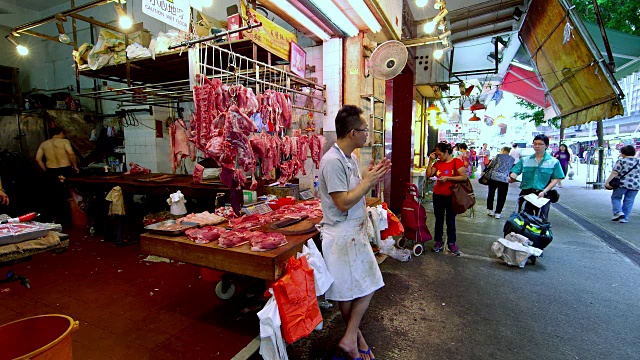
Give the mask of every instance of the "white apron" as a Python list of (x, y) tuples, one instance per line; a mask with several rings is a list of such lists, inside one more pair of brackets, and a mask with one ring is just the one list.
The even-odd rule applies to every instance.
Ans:
[[(333, 225), (325, 225), (319, 227), (322, 237), (322, 246), (323, 254), (328, 270), (335, 280), (326, 293), (324, 298), (335, 301), (350, 301), (370, 294), (384, 286), (383, 278), (370, 245), (367, 233), (367, 222), (366, 203), (364, 197), (348, 211), (347, 220)], [(359, 168), (353, 166), (348, 161), (350, 173), (349, 191), (353, 189), (361, 182)], [(346, 159), (346, 155), (338, 147), (338, 149)]]

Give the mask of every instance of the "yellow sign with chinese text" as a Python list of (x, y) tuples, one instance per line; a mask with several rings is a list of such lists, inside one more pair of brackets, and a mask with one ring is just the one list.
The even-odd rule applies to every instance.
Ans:
[[(280, 26), (276, 24), (264, 16), (251, 9), (247, 9), (249, 18), (256, 18), (263, 26), (243, 32), (243, 36), (250, 39), (263, 48), (275, 55), (285, 60), (289, 61), (290, 51), (290, 44), (292, 41), (297, 43), (297, 36)], [(242, 12), (246, 14), (245, 9), (244, 2), (241, 2)]]

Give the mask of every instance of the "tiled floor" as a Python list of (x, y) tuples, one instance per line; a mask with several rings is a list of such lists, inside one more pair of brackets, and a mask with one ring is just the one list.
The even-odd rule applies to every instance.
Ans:
[(18, 283), (0, 284), (0, 324), (36, 315), (54, 313), (67, 315), (80, 322), (80, 329), (72, 335), (74, 359), (197, 359), (201, 358), (230, 359), (250, 342), (258, 333), (258, 321), (254, 313), (243, 314), (237, 300), (220, 301), (213, 292), (215, 283), (201, 280), (199, 267), (186, 264), (146, 263), (137, 245), (119, 248), (96, 237), (87, 237), (82, 231), (65, 229), (70, 235), (70, 247), (65, 254), (44, 253), (35, 256), (29, 261), (0, 268), (0, 275), (4, 276), (7, 270), (12, 269), (31, 280), (31, 289), (26, 289)]

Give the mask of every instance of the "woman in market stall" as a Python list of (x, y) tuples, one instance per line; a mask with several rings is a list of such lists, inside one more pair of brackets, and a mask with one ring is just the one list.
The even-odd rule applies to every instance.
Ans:
[(329, 271), (335, 280), (326, 293), (326, 299), (337, 302), (346, 325), (346, 332), (339, 342), (338, 347), (351, 358), (373, 359), (374, 357), (359, 328), (360, 323), (375, 291), (384, 286), (382, 275), (370, 246), (366, 228), (367, 218), (365, 196), (390, 170), (391, 164), (387, 159), (376, 165), (371, 163), (368, 170), (361, 174), (358, 165), (358, 160), (352, 152), (365, 145), (369, 131), (367, 123), (360, 108), (346, 104), (338, 113), (335, 120), (337, 142), (323, 155), (320, 166), (319, 185), (323, 215), (321, 223), (322, 245), (323, 254)]

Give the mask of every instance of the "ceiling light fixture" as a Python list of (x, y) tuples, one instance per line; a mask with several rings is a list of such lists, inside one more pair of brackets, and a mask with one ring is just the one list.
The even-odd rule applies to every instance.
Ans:
[(497, 63), (501, 63), (503, 59), (502, 54), (500, 54), (496, 56), (496, 52), (492, 52), (487, 56), (487, 60), (490, 62), (495, 64), (497, 60)]
[(442, 110), (434, 103), (430, 103), (432, 104), (427, 108), (427, 112), (433, 115), (434, 116), (439, 112)]
[(66, 21), (66, 17), (64, 17), (60, 14), (58, 14), (55, 16), (57, 20), (56, 22), (56, 26), (59, 33), (59, 41), (64, 44), (68, 44), (71, 41), (68, 35), (66, 35), (63, 23), (63, 21)]
[(473, 112), (473, 116), (469, 119), (470, 122), (474, 122), (482, 120), (474, 113), (476, 112)]
[(513, 18), (517, 21), (519, 21), (521, 18), (523, 14), (523, 11), (518, 7), (516, 7), (513, 12)]
[(416, 2), (415, 0), (416, 6), (420, 7), (424, 7), (428, 2), (428, 0), (416, 0)]
[(424, 24), (424, 32), (429, 34), (433, 33), (441, 20), (443, 20), (448, 13), (448, 9), (444, 8), (435, 17)]
[(442, 56), (446, 53), (450, 52), (453, 48), (454, 47), (448, 46), (447, 47), (440, 49), (435, 50), (433, 54), (434, 57), (438, 59), (442, 58)]
[(349, 37), (355, 36), (359, 33), (359, 29), (347, 18), (343, 11), (336, 6), (332, 1), (324, 0), (309, 0), (319, 10), (336, 26), (345, 33)]
[(118, 15), (119, 19), (119, 27), (124, 30), (129, 29), (133, 24), (133, 22), (123, 9), (121, 5), (119, 0), (118, 3), (114, 3), (114, 7)]
[(28, 55), (29, 51), (26, 47), (23, 46), (18, 44), (15, 40), (11, 34), (10, 34), (5, 37), (5, 38), (16, 47), (17, 51), (20, 55), (24, 56)]
[(496, 41), (498, 44), (498, 51), (502, 51), (508, 46), (509, 42), (501, 37), (502, 36), (499, 36), (492, 38), (492, 44), (496, 45)]
[(445, 3), (444, 0), (436, 0), (434, 4), (434, 9), (436, 9), (438, 10), (445, 7)]
[(374, 33), (380, 32), (382, 28), (381, 26), (371, 11), (368, 7), (363, 0), (348, 0), (348, 2), (353, 8), (361, 19), (363, 20), (370, 30)]
[(481, 103), (480, 103), (479, 99), (476, 99), (476, 102), (472, 105), (470, 106), (469, 110), (474, 111), (474, 112), (478, 110), (486, 110), (486, 107)]
[(314, 34), (319, 37), (322, 41), (326, 41), (332, 38), (310, 19), (287, 1), (285, 0), (270, 0), (275, 5), (281, 10), (288, 14), (299, 23)]

